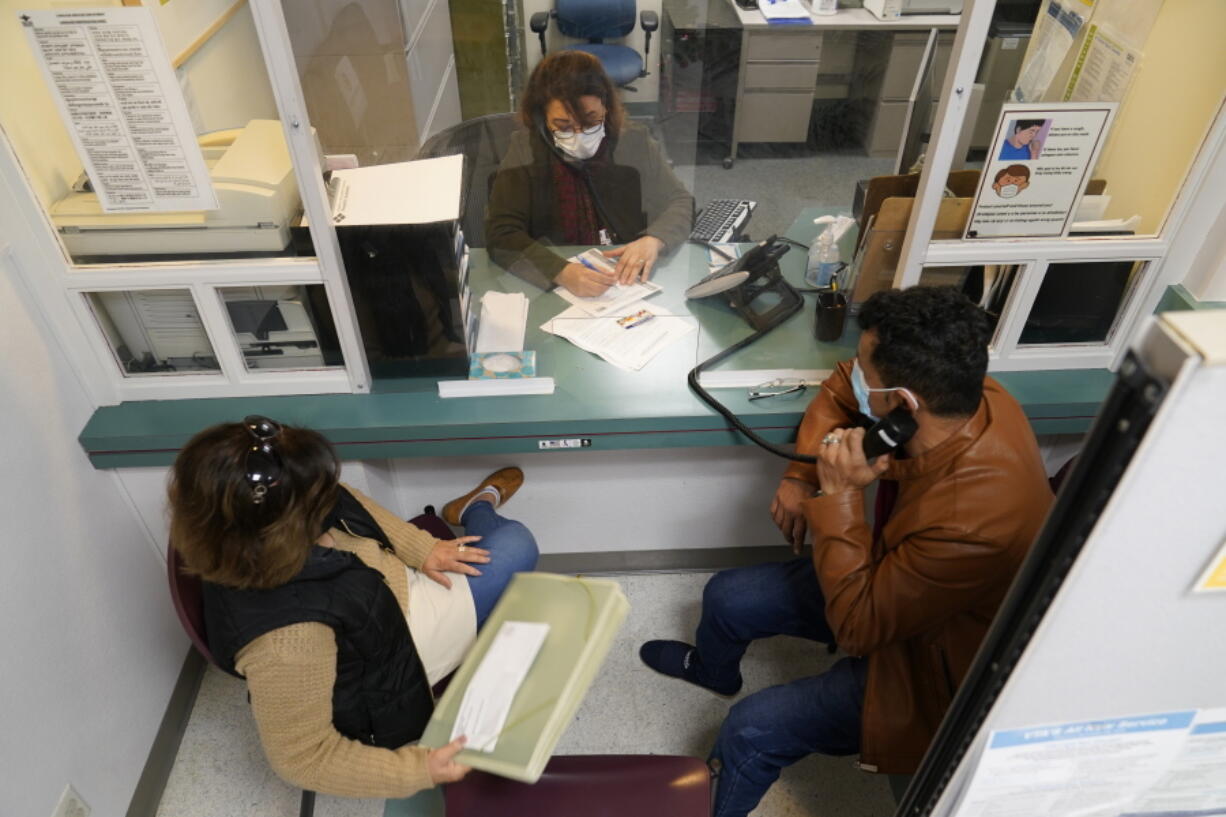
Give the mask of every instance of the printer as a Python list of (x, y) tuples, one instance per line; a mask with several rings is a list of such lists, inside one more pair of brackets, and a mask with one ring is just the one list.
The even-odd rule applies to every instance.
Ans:
[(290, 241), (290, 224), (302, 210), (298, 188), (280, 122), (273, 120), (252, 120), (243, 128), (202, 137), (202, 148), (220, 207), (216, 210), (136, 213), (104, 213), (96, 194), (87, 190), (76, 190), (50, 207), (51, 219), (73, 257), (89, 256), (202, 255), (284, 251)]
[(896, 19), (903, 16), (948, 14), (955, 15), (962, 13), (964, 0), (863, 0), (863, 7), (879, 19), (884, 20)]
[(305, 306), (300, 300), (278, 299), (237, 299), (224, 302), (247, 366), (252, 369), (265, 368), (307, 368), (321, 366), (325, 364), (313, 325)]

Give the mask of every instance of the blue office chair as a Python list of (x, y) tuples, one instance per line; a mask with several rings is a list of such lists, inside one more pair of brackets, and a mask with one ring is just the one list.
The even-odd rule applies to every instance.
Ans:
[(623, 39), (634, 29), (636, 0), (557, 0), (553, 12), (536, 12), (530, 19), (530, 29), (539, 35), (542, 57), (546, 52), (545, 33), (551, 16), (556, 18), (559, 31), (567, 37), (587, 40), (586, 43), (566, 46), (567, 49), (584, 51), (597, 57), (615, 85), (625, 87), (636, 78), (647, 76), (645, 60), (650, 48), (651, 34), (659, 28), (659, 17), (655, 11), (643, 11), (639, 16), (641, 26), (645, 34), (645, 51), (642, 57), (633, 49), (623, 44), (605, 43), (606, 39)]

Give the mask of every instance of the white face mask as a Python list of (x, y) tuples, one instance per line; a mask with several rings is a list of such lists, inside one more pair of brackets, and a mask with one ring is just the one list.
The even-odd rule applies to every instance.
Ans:
[(999, 195), (1003, 198), (1011, 198), (1016, 196), (1020, 191), (1019, 185), (1011, 184), (1009, 185), (1005, 185), (1000, 188)]
[(554, 142), (558, 149), (574, 159), (581, 160), (590, 159), (598, 150), (605, 135), (605, 129), (602, 123), (590, 133), (581, 131), (563, 132), (553, 132)]

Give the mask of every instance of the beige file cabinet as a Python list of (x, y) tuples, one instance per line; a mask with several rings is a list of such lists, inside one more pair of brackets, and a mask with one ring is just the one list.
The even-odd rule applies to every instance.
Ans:
[[(928, 36), (926, 31), (895, 33), (884, 68), (881, 72), (880, 87), (869, 94), (876, 101), (865, 142), (866, 153), (875, 157), (891, 157), (897, 153), (907, 113), (909, 98), (922, 62)], [(938, 35), (933, 74), (932, 100), (937, 101), (948, 64), (954, 36), (952, 32), (945, 32)]]
[(821, 59), (823, 39), (821, 31), (806, 28), (797, 30), (745, 30), (743, 41), (731, 154), (724, 164), (730, 167), (740, 142), (802, 142), (808, 139), (809, 122)]

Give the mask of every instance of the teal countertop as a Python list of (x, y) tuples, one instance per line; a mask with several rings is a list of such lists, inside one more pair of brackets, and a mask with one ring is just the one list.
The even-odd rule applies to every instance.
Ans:
[[(540, 450), (541, 440), (574, 439), (589, 449), (671, 448), (749, 444), (688, 390), (685, 377), (694, 365), (751, 333), (747, 325), (718, 298), (686, 302), (683, 289), (707, 272), (707, 250), (687, 244), (653, 278), (666, 288), (649, 302), (697, 322), (698, 330), (665, 350), (641, 371), (629, 372), (617, 368), (538, 328), (568, 306), (558, 295), (541, 291), (490, 265), (483, 250), (473, 249), (470, 277), (476, 291), (524, 292), (531, 300), (526, 347), (537, 351), (538, 374), (555, 377), (557, 391), (553, 395), (441, 399), (434, 378), (377, 381), (371, 393), (130, 402), (97, 410), (79, 437), (96, 468), (168, 465), (191, 436), (209, 426), (255, 413), (319, 430), (334, 443), (342, 460), (522, 453)], [(1037, 433), (1075, 433), (1087, 430), (1114, 377), (1107, 370), (1002, 373), (996, 376), (1022, 404)], [(764, 339), (721, 364), (718, 370), (797, 369), (825, 370), (853, 355), (858, 336), (852, 317), (838, 343), (817, 343), (812, 336), (813, 302), (809, 294), (805, 308)], [(813, 389), (800, 399), (748, 401), (744, 387), (712, 392), (762, 436), (778, 443), (790, 442)], [(805, 252), (794, 247), (780, 262), (786, 279), (801, 287)], [(812, 215), (824, 211), (805, 211), (788, 234), (807, 243), (813, 236)]]

